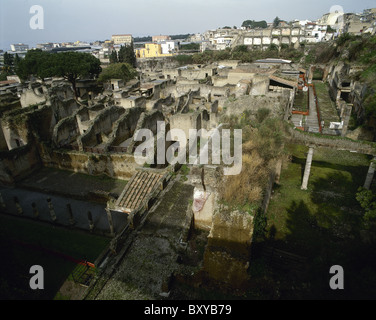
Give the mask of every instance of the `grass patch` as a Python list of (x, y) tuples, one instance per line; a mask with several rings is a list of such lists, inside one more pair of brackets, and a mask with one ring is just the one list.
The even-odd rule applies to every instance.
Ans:
[(294, 103), (293, 110), (298, 111), (304, 112), (308, 111), (308, 91), (306, 92), (302, 91), (304, 90), (299, 90), (296, 95), (294, 101)]
[(328, 84), (321, 81), (314, 81), (318, 102), (319, 107), (322, 120), (325, 122), (325, 127), (329, 129), (330, 123), (331, 122), (340, 122), (340, 119), (336, 108), (334, 103), (331, 99), (329, 95), (329, 89)]
[[(307, 192), (300, 189), (306, 161), (307, 147), (298, 145), (288, 145), (287, 147), (293, 159), (282, 172), (279, 186), (274, 187), (274, 193), (268, 209), (266, 233), (264, 241), (269, 246), (299, 255), (307, 258), (305, 278), (295, 285), (302, 291), (291, 291), (291, 282), (288, 282), (285, 295), (292, 298), (310, 298), (314, 297), (327, 298), (367, 298), (376, 296), (375, 287), (376, 283), (375, 260), (375, 243), (365, 243), (362, 236), (365, 230), (362, 218), (363, 212), (355, 197), (358, 187), (363, 185), (370, 161), (369, 157), (344, 151), (337, 151), (325, 148), (315, 148), (309, 183)], [(329, 287), (328, 282), (330, 278), (329, 268), (337, 263), (346, 270), (347, 290), (336, 295)], [(283, 283), (285, 275), (277, 270), (274, 274), (275, 279)]]

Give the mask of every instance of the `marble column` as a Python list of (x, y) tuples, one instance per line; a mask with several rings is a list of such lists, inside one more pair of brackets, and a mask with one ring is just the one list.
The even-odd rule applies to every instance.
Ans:
[(373, 161), (375, 161), (376, 159), (376, 157), (375, 157), (370, 164), (368, 172), (366, 178), (364, 186), (364, 188), (369, 190), (371, 186), (373, 179), (375, 171), (375, 165)]
[(301, 189), (303, 190), (307, 190), (310, 173), (311, 169), (312, 161), (313, 158), (314, 148), (310, 146), (307, 158), (306, 163)]

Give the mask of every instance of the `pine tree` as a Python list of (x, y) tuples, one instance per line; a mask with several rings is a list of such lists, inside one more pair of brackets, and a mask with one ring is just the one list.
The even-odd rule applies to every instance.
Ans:
[(118, 57), (118, 55), (116, 51), (114, 50), (113, 50), (110, 55), (109, 60), (110, 58), (110, 63), (117, 63), (119, 62)]

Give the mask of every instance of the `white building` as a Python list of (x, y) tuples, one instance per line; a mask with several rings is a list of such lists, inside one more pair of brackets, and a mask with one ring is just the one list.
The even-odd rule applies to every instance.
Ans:
[(178, 51), (178, 46), (176, 41), (168, 40), (170, 41), (164, 41), (160, 43), (162, 51), (162, 54), (167, 54), (176, 53), (174, 52)]
[(13, 44), (9, 47), (11, 47), (11, 51), (15, 52), (18, 51), (25, 51), (29, 50), (29, 45), (24, 44), (20, 43), (16, 44)]

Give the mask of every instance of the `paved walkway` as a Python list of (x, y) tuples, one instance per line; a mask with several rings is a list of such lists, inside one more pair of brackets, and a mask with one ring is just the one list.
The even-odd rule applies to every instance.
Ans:
[(36, 191), (49, 192), (52, 194), (57, 194), (69, 197), (73, 197), (85, 200), (90, 198), (95, 198), (95, 193), (112, 193), (120, 195), (126, 184), (124, 180), (113, 179), (106, 176), (92, 176), (85, 174), (51, 168), (42, 168), (21, 181), (16, 185), (24, 189), (30, 189)]
[(163, 196), (155, 211), (150, 213), (127, 252), (113, 276), (102, 289), (96, 299), (110, 299), (115, 296), (119, 299), (137, 299), (138, 296), (142, 299), (151, 299), (160, 298), (159, 293), (168, 291), (168, 283), (171, 276), (180, 266), (177, 259), (180, 251), (180, 241), (186, 220), (186, 215), (189, 202), (192, 198), (194, 187), (190, 185), (179, 182), (175, 182), (171, 189)]
[(309, 114), (306, 119), (306, 124), (308, 127), (308, 132), (320, 133), (319, 132), (319, 124), (314, 95), (313, 89), (310, 85), (309, 88)]
[[(36, 192), (18, 188), (12, 188), (0, 187), (0, 191), (6, 208), (0, 208), (0, 212), (22, 216), (29, 218), (35, 219), (33, 212), (32, 203), (34, 202), (39, 212), (39, 220), (53, 223), (48, 205), (47, 198), (51, 199), (57, 219), (55, 224), (65, 226), (70, 226), (70, 221), (67, 206), (70, 203), (75, 223), (74, 228), (90, 231), (87, 213), (91, 212), (94, 225), (94, 233), (101, 234), (110, 234), (110, 229), (104, 204), (100, 204), (77, 200), (66, 197), (51, 195), (44, 193)], [(127, 215), (115, 212), (112, 212), (112, 217), (115, 233), (120, 231), (127, 225)], [(19, 214), (13, 197), (17, 197), (21, 206), (23, 211), (22, 215)]]

